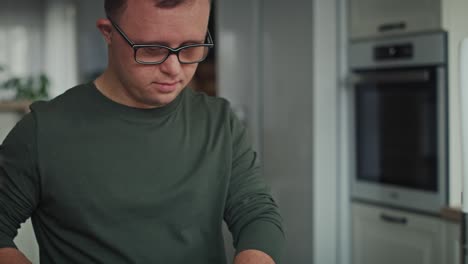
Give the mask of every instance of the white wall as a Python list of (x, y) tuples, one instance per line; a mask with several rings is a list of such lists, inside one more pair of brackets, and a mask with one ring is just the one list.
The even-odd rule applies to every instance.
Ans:
[[(41, 73), (46, 73), (51, 81), (50, 93), (52, 97), (61, 93), (76, 83), (76, 64), (75, 13), (73, 0), (17, 0), (13, 1), (0, 1), (0, 48), (0, 65), (6, 65), (10, 75), (19, 76), (37, 75)], [(6, 75), (2, 78), (10, 77)]]
[(31, 0), (20, 0), (10, 1), (0, 1), (0, 65), (6, 65), (8, 70), (13, 74), (23, 76), (32, 74), (36, 74), (44, 70), (43, 64), (44, 36), (44, 18), (43, 14), (44, 6), (44, 1), (40, 0), (33, 1)]
[(348, 225), (341, 225), (340, 220), (350, 219), (346, 214), (349, 208), (340, 204), (349, 201), (349, 192), (341, 193), (341, 188), (339, 175), (342, 164), (340, 160), (338, 140), (339, 136), (338, 130), (340, 117), (339, 106), (339, 84), (338, 80), (339, 72), (339, 37), (338, 33), (340, 20), (338, 14), (340, 1), (320, 0), (314, 0), (313, 29), (314, 33), (313, 56), (314, 61), (313, 74), (313, 87), (314, 91), (313, 98), (313, 120), (314, 124), (313, 157), (314, 170), (313, 175), (313, 194), (314, 224), (313, 232), (314, 238), (314, 263), (318, 264), (333, 263), (346, 263), (347, 259), (342, 259), (340, 248), (340, 239), (347, 237), (342, 235), (347, 232)]
[(79, 82), (86, 82), (92, 80), (95, 75), (102, 72), (107, 65), (107, 48), (102, 36), (96, 27), (96, 21), (100, 18), (105, 18), (105, 14), (103, 5), (103, 1), (87, 0), (81, 0), (77, 2), (77, 31), (79, 37), (77, 41), (78, 45), (78, 52), (79, 56), (78, 60)]
[(77, 61), (77, 57), (76, 14), (76, 6), (74, 0), (46, 0), (44, 13), (45, 23), (44, 28), (45, 40), (44, 55), (45, 53), (44, 64), (45, 72), (48, 76), (50, 80), (50, 98), (58, 96), (68, 89), (76, 85), (78, 80)]

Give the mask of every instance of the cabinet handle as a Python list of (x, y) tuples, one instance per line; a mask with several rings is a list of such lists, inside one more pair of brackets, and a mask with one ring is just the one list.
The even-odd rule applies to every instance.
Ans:
[(383, 212), (380, 216), (381, 220), (382, 220), (386, 222), (397, 224), (406, 225), (408, 221), (406, 217), (399, 217), (388, 215), (384, 213)]
[(384, 32), (398, 30), (402, 30), (406, 29), (406, 23), (402, 21), (402, 22), (393, 23), (389, 23), (383, 24), (377, 27), (379, 32)]

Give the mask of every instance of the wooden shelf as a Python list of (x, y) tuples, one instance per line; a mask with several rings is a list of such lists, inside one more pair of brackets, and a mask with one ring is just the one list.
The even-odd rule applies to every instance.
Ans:
[(0, 112), (16, 112), (25, 113), (29, 112), (29, 107), (32, 102), (30, 101), (0, 101)]

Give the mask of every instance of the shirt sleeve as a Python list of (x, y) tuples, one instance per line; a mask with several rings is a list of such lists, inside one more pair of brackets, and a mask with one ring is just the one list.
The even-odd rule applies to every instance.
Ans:
[(244, 250), (252, 249), (259, 250), (267, 254), (274, 259), (277, 264), (279, 263), (285, 239), (281, 218), (278, 207), (271, 195), (268, 187), (262, 177), (257, 155), (253, 150), (247, 138), (246, 129), (232, 112), (230, 122), (233, 139), (232, 146), (232, 166), (230, 184), (226, 204), (224, 218), (233, 236), (234, 246), (238, 253)]
[(16, 236), (21, 223), (24, 223), (32, 214), (37, 205), (39, 198), (39, 183), (36, 162), (36, 124), (32, 113), (29, 113), (12, 129), (0, 147), (0, 248), (9, 247), (17, 248), (13, 241)]

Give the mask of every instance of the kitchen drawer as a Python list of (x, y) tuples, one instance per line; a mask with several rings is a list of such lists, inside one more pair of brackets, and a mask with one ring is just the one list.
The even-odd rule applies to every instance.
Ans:
[(445, 256), (444, 247), (444, 221), (437, 217), (422, 215), (355, 202), (352, 206), (353, 264), (373, 264), (377, 263), (382, 264), (437, 264), (444, 263)]

